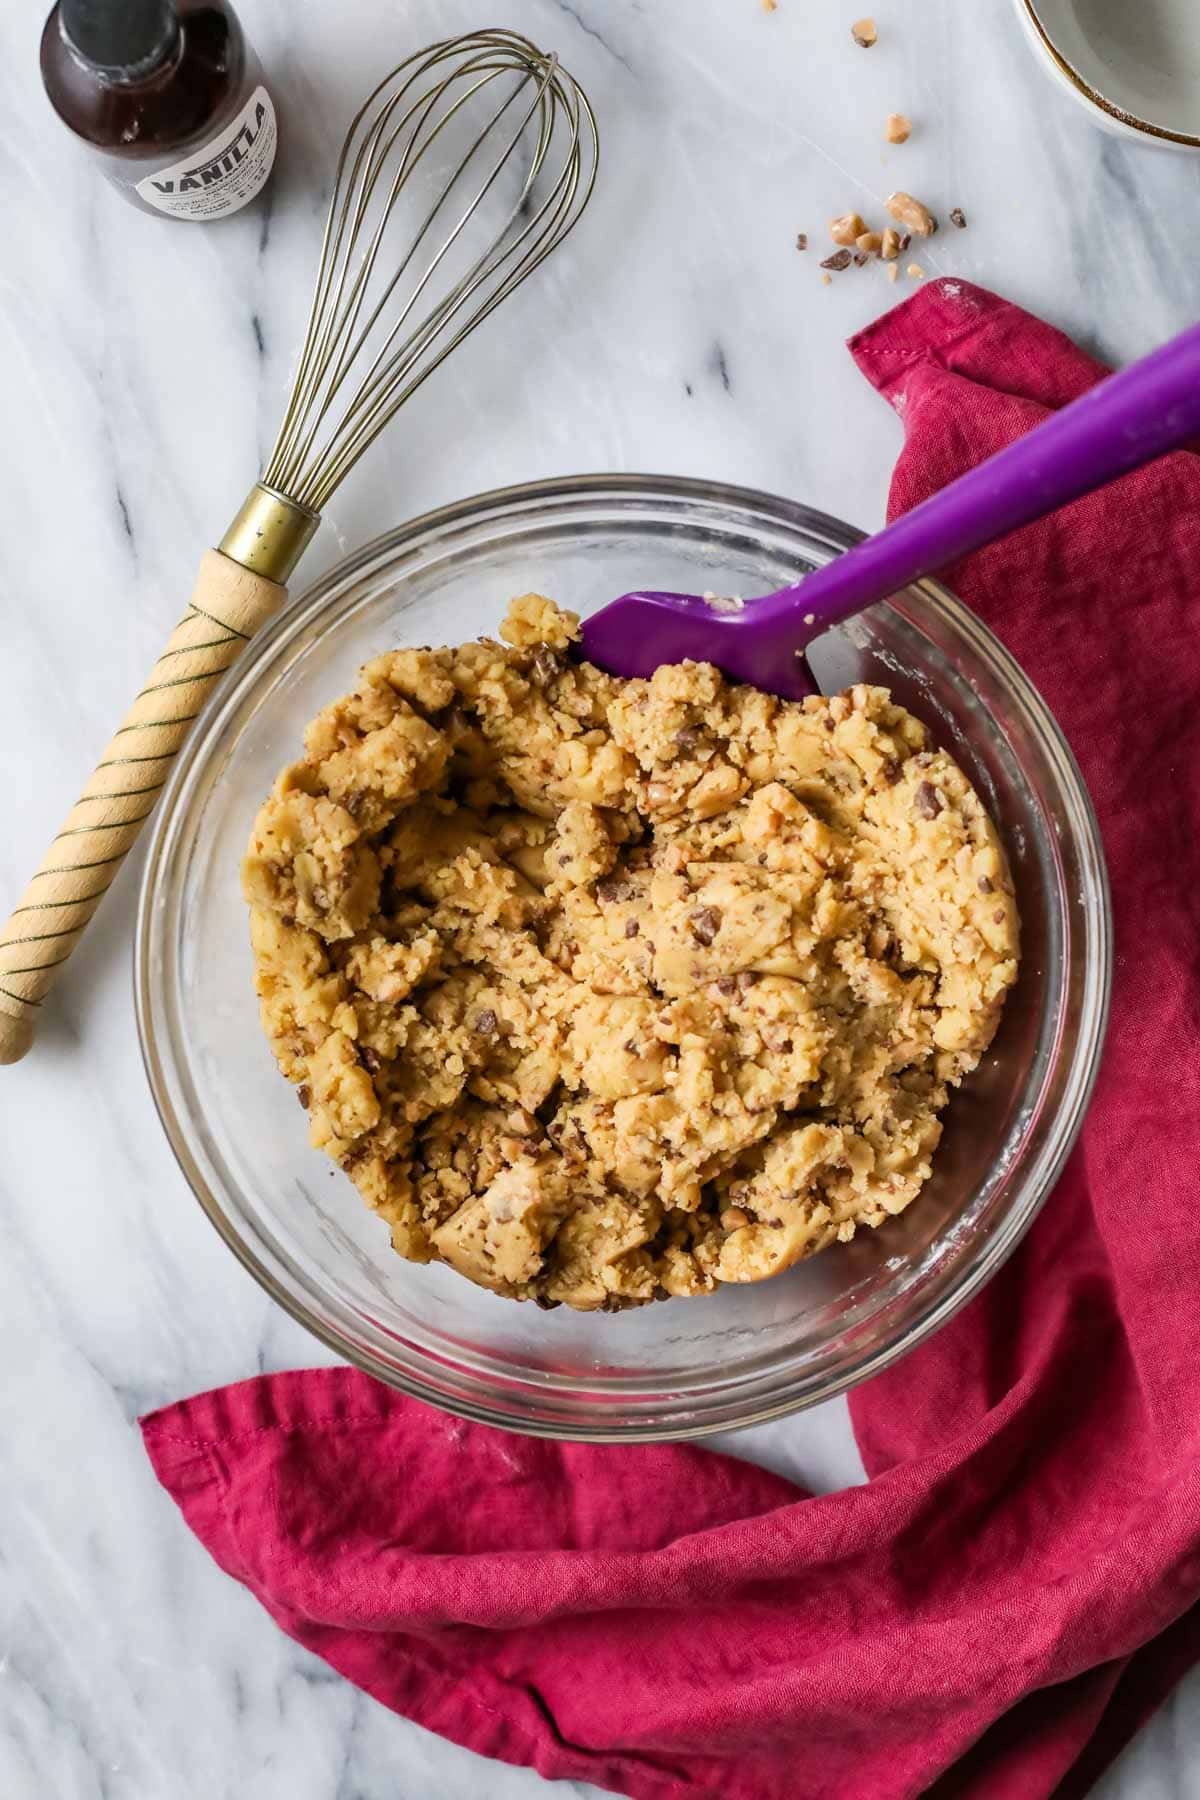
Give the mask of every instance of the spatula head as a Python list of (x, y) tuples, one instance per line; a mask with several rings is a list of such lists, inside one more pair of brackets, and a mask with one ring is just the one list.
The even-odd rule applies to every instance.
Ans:
[(820, 691), (811, 675), (802, 648), (781, 646), (778, 631), (757, 630), (756, 608), (768, 606), (772, 598), (745, 601), (649, 591), (625, 594), (585, 620), (582, 629), (583, 653), (589, 661), (613, 674), (628, 677), (648, 677), (660, 666), (688, 660), (711, 663), (731, 680), (747, 683), (786, 699), (802, 699)]

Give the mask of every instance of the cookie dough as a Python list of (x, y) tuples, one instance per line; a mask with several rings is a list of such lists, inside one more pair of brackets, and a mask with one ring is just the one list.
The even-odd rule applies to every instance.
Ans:
[(908, 1207), (928, 1178), (949, 1090), (973, 1069), (992, 1038), (1018, 959), (1018, 918), (1004, 853), (977, 793), (917, 720), (874, 687), (788, 704), (690, 663), (624, 682), (570, 657), (577, 618), (532, 594), (512, 603), (500, 642), (391, 652), (365, 665), (357, 689), (319, 714), (258, 815), (243, 869), (263, 1023), (278, 1062), (309, 1114), (311, 1141), (334, 1158), (390, 1227), (396, 1251), (415, 1262), (442, 1260), (482, 1287), (539, 1304), (608, 1309), (765, 1278)]

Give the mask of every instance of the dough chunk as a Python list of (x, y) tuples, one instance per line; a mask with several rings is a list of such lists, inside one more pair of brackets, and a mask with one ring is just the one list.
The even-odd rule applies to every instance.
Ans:
[(928, 1180), (949, 1095), (987, 1050), (1018, 966), (1019, 921), (1004, 851), (977, 793), (916, 720), (876, 687), (791, 704), (725, 681), (714, 667), (686, 663), (622, 682), (576, 659), (577, 618), (532, 593), (513, 602), (498, 641), (386, 653), (365, 666), (357, 689), (321, 712), (258, 815), (242, 870), (264, 1029), (309, 1118), (311, 1140), (340, 1162), (409, 1260), (441, 1260), (478, 1285), (514, 1299), (608, 1310), (769, 1277), (904, 1210)]

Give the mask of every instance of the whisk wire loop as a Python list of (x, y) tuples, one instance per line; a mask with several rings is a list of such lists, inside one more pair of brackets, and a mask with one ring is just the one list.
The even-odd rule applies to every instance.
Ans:
[[(444, 40), (404, 62), (378, 85), (354, 119), (338, 162), (305, 340), (281, 428), (262, 478), (265, 485), (315, 515), (395, 413), (432, 372), (570, 233), (590, 198), (596, 175), (598, 140), (595, 118), (585, 94), (556, 60), (513, 31), (493, 29)], [(404, 197), (414, 174), (448, 152), (448, 165), (394, 260), (389, 253)], [(491, 207), (511, 167), (519, 168), (516, 195), (477, 253), (468, 234)]]

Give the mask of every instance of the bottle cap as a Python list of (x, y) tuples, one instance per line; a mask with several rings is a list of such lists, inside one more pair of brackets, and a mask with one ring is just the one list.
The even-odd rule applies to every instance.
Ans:
[(72, 48), (87, 62), (106, 70), (127, 70), (150, 60), (174, 43), (179, 21), (172, 0), (61, 0), (60, 13), (63, 29)]

